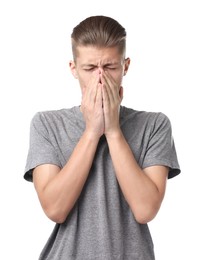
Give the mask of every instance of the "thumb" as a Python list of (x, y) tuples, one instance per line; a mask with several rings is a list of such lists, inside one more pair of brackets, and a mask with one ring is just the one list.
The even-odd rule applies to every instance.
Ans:
[(122, 102), (123, 96), (123, 87), (121, 86), (119, 91), (119, 95)]

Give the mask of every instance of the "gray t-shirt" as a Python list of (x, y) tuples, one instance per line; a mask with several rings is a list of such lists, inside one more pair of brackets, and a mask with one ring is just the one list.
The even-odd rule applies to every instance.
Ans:
[[(138, 224), (123, 195), (116, 178), (106, 139), (102, 136), (99, 142), (93, 163), (87, 180), (80, 196), (70, 213), (63, 224), (56, 224), (52, 233), (40, 255), (40, 260), (150, 260), (154, 260), (154, 252), (152, 239), (147, 224)], [(42, 164), (53, 164), (57, 165), (61, 168), (66, 164), (74, 148), (82, 135), (85, 128), (85, 122), (78, 106), (68, 109), (64, 109), (52, 111), (39, 112), (32, 118), (30, 133), (30, 144), (25, 171), (24, 179), (32, 182), (32, 172), (35, 167)], [(122, 131), (139, 165), (143, 168), (155, 165), (164, 165), (170, 167), (168, 178), (176, 176), (180, 171), (171, 130), (171, 125), (167, 116), (161, 113), (138, 111), (121, 106), (120, 111), (120, 123)]]

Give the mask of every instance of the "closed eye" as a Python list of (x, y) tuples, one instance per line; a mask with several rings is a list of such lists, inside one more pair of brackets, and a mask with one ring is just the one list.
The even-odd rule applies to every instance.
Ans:
[(114, 67), (105, 67), (106, 70), (116, 70), (118, 68)]
[(85, 68), (82, 70), (86, 71), (90, 71), (94, 70), (94, 67), (89, 67), (91, 68)]

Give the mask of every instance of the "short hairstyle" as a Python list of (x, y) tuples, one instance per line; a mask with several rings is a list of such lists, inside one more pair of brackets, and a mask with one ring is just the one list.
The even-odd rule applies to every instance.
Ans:
[(92, 16), (87, 18), (81, 22), (75, 27), (74, 27), (73, 31), (71, 35), (72, 45), (72, 49), (74, 60), (75, 60), (78, 54), (77, 49), (78, 46), (93, 46), (98, 48), (107, 47), (115, 47), (115, 46), (119, 48), (119, 52), (123, 55), (125, 55), (126, 43), (126, 32), (125, 28), (120, 25), (117, 21), (110, 17), (104, 16)]

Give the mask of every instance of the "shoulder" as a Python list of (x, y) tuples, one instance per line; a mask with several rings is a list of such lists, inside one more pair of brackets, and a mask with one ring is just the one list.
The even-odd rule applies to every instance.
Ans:
[(63, 121), (65, 119), (71, 118), (75, 115), (74, 114), (75, 107), (71, 107), (73, 108), (65, 108), (57, 110), (53, 110), (39, 111), (35, 113), (31, 120), (31, 125), (40, 126), (50, 124), (52, 124)]
[(135, 110), (132, 108), (130, 108), (123, 106), (121, 108), (121, 117), (126, 120), (129, 119), (136, 121), (134, 122), (148, 123), (154, 126), (164, 124), (170, 124), (170, 121), (167, 115), (162, 112), (145, 111), (141, 110)]

